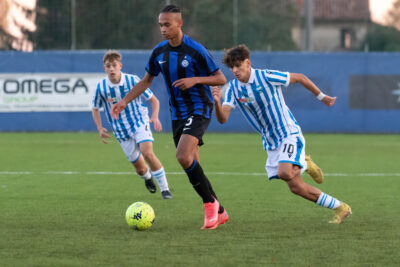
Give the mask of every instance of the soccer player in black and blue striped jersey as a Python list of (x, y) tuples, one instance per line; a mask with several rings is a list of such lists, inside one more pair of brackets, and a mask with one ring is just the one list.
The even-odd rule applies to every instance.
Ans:
[(153, 78), (161, 72), (163, 76), (168, 93), (172, 120), (173, 138), (177, 148), (176, 155), (178, 161), (187, 174), (192, 185), (203, 201), (205, 214), (203, 229), (214, 229), (228, 221), (228, 215), (224, 208), (219, 202), (215, 193), (199, 162), (199, 146), (204, 144), (202, 138), (209, 124), (213, 108), (213, 98), (210, 87), (226, 84), (226, 78), (216, 64), (206, 48), (183, 33), (181, 28), (183, 23), (180, 8), (174, 5), (166, 5), (159, 15), (159, 22), (161, 33), (166, 40), (157, 45), (153, 50), (146, 68), (147, 73), (141, 81), (119, 102), (113, 106), (112, 111), (114, 118), (118, 118), (119, 113), (134, 99), (142, 93), (151, 85)]

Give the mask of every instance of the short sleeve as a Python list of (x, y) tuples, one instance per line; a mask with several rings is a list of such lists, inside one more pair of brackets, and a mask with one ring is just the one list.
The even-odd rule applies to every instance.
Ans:
[(208, 76), (214, 73), (219, 70), (219, 68), (216, 64), (210, 53), (204, 46), (200, 45), (199, 46), (198, 51), (203, 59), (202, 62), (201, 60), (203, 66), (201, 66), (207, 70), (207, 74)]
[(101, 91), (100, 87), (100, 83), (98, 83), (97, 86), (92, 102), (92, 108), (97, 109), (101, 108), (102, 106)]
[(145, 68), (148, 73), (153, 76), (158, 76), (158, 75), (160, 72), (161, 71), (159, 63), (157, 61), (158, 52), (157, 54), (158, 49), (156, 48), (154, 49), (153, 49), (152, 53), (146, 66), (146, 68)]
[(150, 88), (147, 88), (142, 94), (142, 95), (147, 102), (150, 98), (152, 98), (154, 94), (153, 93)]
[(234, 90), (232, 82), (230, 82), (227, 89), (226, 88), (224, 96), (224, 100), (222, 104), (222, 105), (226, 105), (232, 107), (234, 109), (236, 106), (236, 102), (233, 91)]
[(290, 73), (288, 72), (283, 72), (275, 70), (265, 70), (265, 77), (267, 80), (269, 82), (274, 85), (282, 85), (286, 87), (289, 86), (290, 82)]

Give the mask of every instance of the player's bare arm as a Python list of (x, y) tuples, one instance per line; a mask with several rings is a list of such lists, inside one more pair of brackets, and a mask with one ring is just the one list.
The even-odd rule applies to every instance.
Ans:
[(232, 108), (232, 107), (226, 105), (222, 106), (221, 105), (221, 100), (220, 102), (221, 96), (220, 86), (212, 86), (211, 89), (214, 100), (215, 110), (215, 114), (219, 123), (224, 124), (228, 119), (230, 115)]
[(329, 106), (329, 107), (334, 105), (337, 97), (333, 97), (323, 94), (321, 90), (306, 76), (302, 74), (296, 73), (290, 73), (290, 84), (296, 83), (300, 83), (301, 84), (307, 89), (311, 92), (317, 97), (321, 97), (321, 99), (320, 99), (325, 105)]
[(146, 74), (142, 80), (136, 84), (126, 96), (119, 102), (112, 106), (111, 113), (111, 114), (114, 119), (118, 119), (118, 117), (119, 113), (123, 111), (129, 103), (145, 91), (151, 84), (154, 77), (147, 73)]
[(209, 76), (201, 77), (196, 77), (184, 78), (177, 80), (173, 83), (173, 86), (176, 87), (180, 88), (181, 90), (185, 90), (192, 87), (196, 84), (203, 84), (207, 85), (212, 86), (224, 85), (226, 83), (226, 79), (224, 75), (220, 69), (213, 74)]
[(148, 100), (151, 102), (152, 108), (152, 115), (150, 119), (150, 123), (153, 123), (154, 129), (159, 132), (162, 130), (162, 125), (158, 117), (159, 113), (160, 106), (159, 101), (155, 95), (154, 95)]
[(100, 113), (98, 109), (92, 109), (92, 116), (95, 123), (101, 139), (103, 143), (107, 144), (106, 138), (110, 138), (110, 135), (107, 134), (107, 129), (102, 126), (101, 120)]

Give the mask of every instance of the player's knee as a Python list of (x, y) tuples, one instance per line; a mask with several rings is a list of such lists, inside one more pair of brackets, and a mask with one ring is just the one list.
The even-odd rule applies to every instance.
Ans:
[(292, 179), (293, 178), (294, 178), (293, 172), (291, 170), (281, 169), (283, 170), (278, 170), (278, 177), (283, 180), (287, 181)]
[(142, 176), (146, 174), (148, 168), (144, 162), (142, 161), (144, 160), (138, 160), (138, 162), (134, 163), (133, 164), (135, 168), (136, 172), (139, 176)]
[(147, 171), (147, 167), (136, 167), (136, 173), (140, 176), (141, 176), (145, 175)]
[(143, 151), (142, 154), (144, 158), (147, 162), (153, 162), (155, 158), (155, 155), (153, 151)]
[(177, 153), (176, 156), (177, 159), (181, 166), (185, 169), (189, 168), (193, 162), (193, 158), (189, 157), (186, 155), (181, 153)]

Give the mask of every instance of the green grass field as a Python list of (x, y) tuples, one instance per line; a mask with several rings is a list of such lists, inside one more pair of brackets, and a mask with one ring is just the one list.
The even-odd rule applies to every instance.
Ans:
[[(162, 200), (160, 193), (151, 194), (145, 189), (143, 181), (134, 172), (115, 139), (108, 145), (103, 145), (96, 133), (0, 133), (0, 266), (270, 266), (400, 266), (400, 212), (399, 205), (400, 173), (400, 135), (306, 135), (307, 151), (326, 173), (325, 182), (317, 187), (351, 205), (354, 214), (339, 225), (328, 224), (332, 211), (292, 195), (283, 181), (268, 181), (264, 169), (266, 154), (262, 149), (260, 137), (255, 134), (206, 134), (205, 139), (206, 144), (201, 150), (202, 165), (221, 201), (229, 212), (230, 221), (215, 230), (200, 230), (203, 220), (203, 206), (175, 159), (175, 151), (170, 134), (155, 134), (155, 151), (164, 165), (174, 199)], [(124, 216), (126, 208), (135, 201), (145, 201), (152, 205), (156, 214), (155, 224), (147, 231), (140, 232), (127, 228)], [(311, 178), (304, 174), (304, 180), (315, 186)]]

